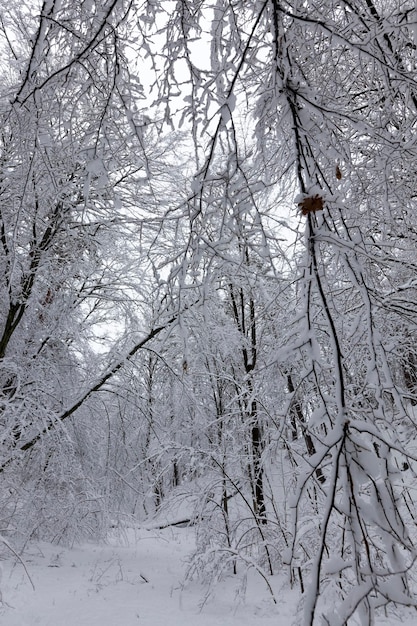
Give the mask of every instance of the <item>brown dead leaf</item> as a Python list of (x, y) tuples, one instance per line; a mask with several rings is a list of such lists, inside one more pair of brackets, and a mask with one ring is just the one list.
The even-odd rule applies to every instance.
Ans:
[(318, 211), (323, 210), (324, 206), (324, 202), (322, 197), (318, 195), (313, 196), (304, 198), (298, 205), (301, 211), (302, 215), (306, 215), (309, 213)]

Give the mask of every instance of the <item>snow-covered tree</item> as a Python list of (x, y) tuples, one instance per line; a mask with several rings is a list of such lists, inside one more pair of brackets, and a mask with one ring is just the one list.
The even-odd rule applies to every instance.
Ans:
[[(261, 535), (269, 531), (273, 499), (268, 470), (272, 449), (285, 451), (293, 498), (288, 502), (286, 484), (274, 519), (294, 517), (281, 534), (288, 547), (284, 560), (300, 582), (305, 623), (345, 624), (355, 614), (368, 625), (382, 606), (414, 603), (411, 587), (415, 571), (415, 510), (408, 489), (415, 463), (415, 297), (416, 45), (416, 9), (413, 0), (240, 1), (62, 2), (47, 1), (37, 7), (11, 4), (1, 19), (2, 70), (0, 184), (1, 337), (0, 342), (4, 478), (15, 459), (24, 465), (35, 450), (42, 449), (41, 466), (48, 467), (52, 438), (73, 447), (63, 428), (74, 417), (88, 425), (88, 411), (99, 413), (99, 390), (113, 429), (106, 464), (133, 491), (116, 460), (116, 447), (123, 444), (125, 462), (157, 474), (154, 495), (157, 505), (181, 476), (200, 477), (193, 450), (209, 456), (219, 478), (214, 498), (202, 497), (220, 512), (230, 555), (234, 560), (229, 522), (232, 496), (246, 484), (260, 548), (268, 546)], [(131, 438), (123, 439), (125, 432), (146, 437), (135, 462), (130, 454)], [(142, 499), (153, 483), (146, 474), (136, 471)], [(96, 345), (112, 321), (115, 340)], [(234, 465), (228, 453), (229, 440), (239, 459)], [(130, 420), (139, 407), (143, 420)], [(140, 353), (153, 339), (152, 352)]]
[[(46, 1), (42, 3), (12, 3), (1, 15), (1, 64), (3, 77), (1, 90), (0, 229), (1, 304), (0, 309), (0, 390), (2, 438), (1, 466), (5, 497), (3, 529), (14, 527), (17, 515), (28, 531), (60, 538), (71, 518), (86, 521), (84, 529), (97, 532), (87, 516), (100, 517), (101, 485), (91, 486), (89, 465), (81, 460), (94, 457), (95, 431), (85, 405), (92, 390), (98, 390), (120, 368), (126, 355), (140, 348), (141, 308), (158, 286), (153, 271), (157, 255), (153, 243), (164, 205), (160, 191), (169, 184), (169, 168), (161, 156), (166, 150), (166, 142), (159, 141), (140, 105), (141, 89), (126, 56), (132, 23), (127, 21), (130, 9), (122, 3), (61, 3)], [(72, 423), (72, 415), (78, 410), (78, 423)], [(155, 293), (156, 308), (162, 294)], [(80, 444), (81, 423), (84, 441)]]
[[(247, 134), (240, 132), (242, 117), (255, 132), (258, 179), (249, 186), (255, 191), (261, 185), (277, 188), (282, 197), (281, 210), (299, 212), (298, 229), (305, 253), (296, 257), (298, 311), (292, 324), (293, 334), (282, 352), (302, 414), (313, 456), (306, 455), (298, 486), (291, 563), (305, 562), (312, 578), (304, 598), (306, 623), (311, 624), (322, 614), (326, 622), (343, 624), (357, 611), (365, 624), (373, 623), (375, 609), (390, 602), (413, 604), (409, 577), (413, 575), (415, 559), (412, 513), (399, 503), (405, 500), (406, 481), (400, 477), (398, 467), (411, 468), (414, 456), (413, 377), (413, 356), (404, 337), (413, 336), (414, 290), (414, 235), (416, 142), (415, 5), (410, 2), (258, 2), (247, 5), (220, 0), (214, 4), (181, 3), (166, 22), (165, 63), (160, 66), (161, 98), (168, 98), (181, 80), (181, 91), (185, 93), (183, 119), (188, 119), (196, 142), (197, 167), (192, 196), (192, 220), (197, 230), (211, 212), (205, 195), (228, 168), (239, 168)], [(304, 550), (304, 518), (315, 512), (317, 523), (311, 534), (309, 551)], [(341, 597), (333, 615), (325, 613), (326, 595)], [(209, 61), (204, 62), (196, 51), (195, 38), (200, 36)], [(227, 133), (227, 164), (219, 172), (219, 155), (224, 154)], [(316, 481), (313, 503), (307, 485)], [(341, 559), (329, 558), (338, 546)], [(293, 403), (290, 419), (297, 413)]]

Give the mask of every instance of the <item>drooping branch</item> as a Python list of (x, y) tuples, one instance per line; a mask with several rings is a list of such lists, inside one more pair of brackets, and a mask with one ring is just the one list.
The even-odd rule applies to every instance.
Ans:
[[(179, 313), (172, 317), (164, 324), (153, 329), (122, 358), (99, 377), (97, 381), (86, 391), (68, 408), (60, 414), (55, 417), (57, 418), (40, 431), (28, 441), (16, 447), (19, 451), (24, 452), (29, 450), (51, 430), (57, 422), (62, 422), (73, 414), (95, 393), (101, 390), (104, 386), (126, 363), (132, 359), (137, 352), (162, 332), (178, 320)], [(12, 462), (14, 457), (9, 457), (4, 463), (0, 465), (0, 473)]]

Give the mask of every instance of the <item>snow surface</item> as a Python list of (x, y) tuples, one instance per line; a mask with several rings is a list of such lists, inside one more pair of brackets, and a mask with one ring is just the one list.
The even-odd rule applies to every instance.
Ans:
[(24, 562), (35, 587), (34, 591), (22, 565), (11, 555), (0, 563), (3, 575), (0, 585), (3, 601), (0, 610), (0, 625), (5, 626), (232, 626), (244, 625), (271, 626), (290, 625), (294, 617), (297, 593), (288, 588), (282, 593), (283, 578), (276, 576), (274, 589), (281, 606), (274, 605), (264, 583), (255, 573), (250, 576), (244, 597), (241, 592), (242, 580), (239, 576), (232, 577), (217, 587), (207, 600), (205, 588), (198, 582), (182, 583), (187, 567), (187, 557), (194, 548), (193, 531), (187, 528), (172, 528), (161, 531), (138, 529), (125, 532), (122, 538), (114, 539), (104, 546), (86, 544), (69, 549), (44, 543), (33, 544), (25, 549)]
[[(138, 528), (115, 534), (107, 545), (83, 544), (70, 549), (43, 543), (34, 543), (26, 547), (23, 557), (27, 572), (19, 561), (4, 552), (1, 564), (1, 588), (0, 626), (255, 626), (288, 626), (301, 623), (301, 614), (297, 610), (298, 590), (291, 590), (284, 573), (271, 578), (270, 582), (279, 604), (274, 604), (264, 582), (252, 571), (245, 586), (242, 576), (232, 576), (223, 582), (208, 596), (204, 587), (199, 581), (183, 583), (187, 567), (187, 559), (194, 548), (193, 530), (189, 528), (171, 528), (160, 530)], [(397, 616), (394, 612), (378, 621), (378, 625), (391, 626), (398, 624), (405, 626), (415, 626), (417, 620), (415, 612), (409, 612), (409, 620), (402, 610)]]

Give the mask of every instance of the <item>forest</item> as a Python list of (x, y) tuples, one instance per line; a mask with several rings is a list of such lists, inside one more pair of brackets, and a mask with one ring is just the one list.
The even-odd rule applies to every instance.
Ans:
[(90, 540), (105, 542), (109, 530), (144, 523), (193, 529), (196, 541), (187, 576), (211, 587), (251, 569), (268, 590), (275, 575), (282, 573), (298, 596), (297, 625), (378, 625), (380, 617), (417, 605), (417, 25), (417, 5), (411, 0), (12, 0), (0, 9), (0, 512), (1, 552), (21, 553), (34, 540), (67, 546)]

